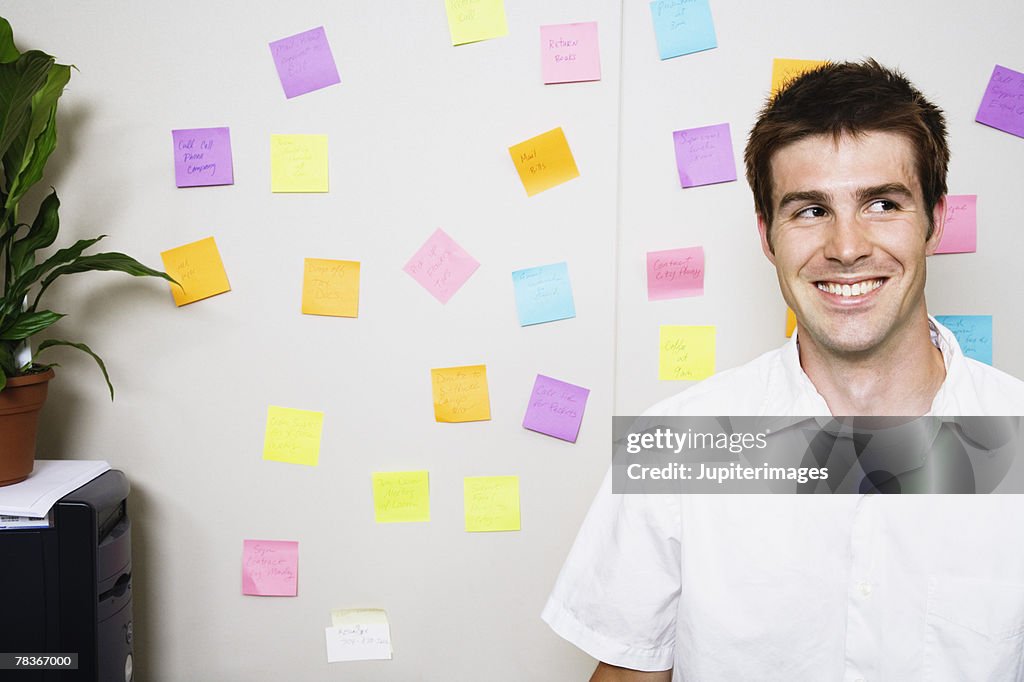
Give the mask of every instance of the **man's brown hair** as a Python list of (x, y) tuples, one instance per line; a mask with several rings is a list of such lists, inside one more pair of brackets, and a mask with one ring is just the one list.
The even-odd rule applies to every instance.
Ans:
[(928, 100), (900, 72), (880, 66), (873, 58), (860, 62), (828, 63), (795, 78), (784, 85), (763, 107), (750, 133), (744, 155), (747, 179), (754, 196), (756, 210), (770, 230), (773, 218), (771, 161), (775, 153), (783, 147), (809, 136), (830, 135), (838, 142), (842, 136), (881, 131), (904, 135), (914, 150), (917, 173), (930, 222), (928, 237), (934, 228), (931, 218), (936, 203), (947, 191), (946, 180), (949, 158), (945, 121), (942, 111)]

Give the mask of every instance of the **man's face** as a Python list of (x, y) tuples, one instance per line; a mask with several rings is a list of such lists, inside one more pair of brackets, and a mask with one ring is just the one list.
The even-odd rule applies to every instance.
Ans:
[(882, 352), (905, 333), (913, 333), (912, 321), (923, 322), (926, 315), (924, 296), (926, 255), (933, 253), (941, 237), (945, 199), (938, 202), (933, 212), (935, 230), (928, 240), (929, 219), (915, 167), (913, 149), (905, 136), (873, 131), (857, 137), (844, 135), (837, 144), (831, 136), (813, 136), (781, 148), (772, 159), (774, 217), (769, 245), (763, 218), (758, 218), (764, 252), (776, 267), (782, 294), (799, 321), (802, 344), (805, 340), (834, 355), (860, 355)]

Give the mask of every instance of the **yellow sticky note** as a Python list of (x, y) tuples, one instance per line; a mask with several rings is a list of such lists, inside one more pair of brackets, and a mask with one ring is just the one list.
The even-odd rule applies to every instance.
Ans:
[(528, 196), (532, 196), (538, 193), (556, 186), (579, 176), (579, 172), (563, 131), (559, 127), (513, 146), (508, 149)]
[(264, 444), (263, 459), (312, 466), (318, 465), (323, 419), (323, 412), (271, 406), (268, 409)]
[(829, 62), (818, 60), (784, 59), (778, 58), (773, 60), (771, 91), (771, 95), (774, 96), (782, 86), (792, 79)]
[(161, 253), (165, 271), (181, 285), (170, 284), (172, 295), (178, 307), (231, 290), (224, 267), (213, 237), (209, 237)]
[(283, 135), (273, 134), (271, 138), (271, 191), (277, 193), (312, 193), (329, 191), (328, 176), (328, 135)]
[(378, 472), (372, 474), (375, 516), (376, 523), (417, 522), (426, 522), (430, 520), (429, 488), (428, 471), (406, 471), (404, 472)]
[(793, 333), (796, 328), (797, 322), (795, 314), (791, 309), (787, 307), (786, 318), (786, 336), (787, 338), (791, 337)]
[(489, 397), (485, 365), (468, 366), (432, 369), (431, 374), (434, 408), (436, 421), (450, 423), (490, 420)]
[(699, 380), (713, 375), (715, 370), (715, 326), (706, 326), (661, 325), (660, 330), (659, 355), (659, 380)]
[(308, 314), (358, 318), (359, 289), (360, 285), (360, 263), (355, 261), (317, 259), (305, 258), (302, 298), (302, 314)]
[(450, 32), (453, 46), (490, 39), (507, 35), (508, 31), (504, 5), (504, 0), (445, 0)]
[(520, 531), (520, 501), (518, 476), (494, 476), (492, 477), (464, 477), (464, 488), (465, 531), (469, 532)]

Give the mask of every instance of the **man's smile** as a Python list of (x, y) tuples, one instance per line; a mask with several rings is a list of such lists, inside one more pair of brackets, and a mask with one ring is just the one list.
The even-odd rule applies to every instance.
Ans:
[(854, 280), (841, 280), (833, 281), (827, 280), (817, 281), (815, 284), (820, 291), (835, 297), (849, 298), (865, 296), (879, 289), (888, 278), (877, 278)]

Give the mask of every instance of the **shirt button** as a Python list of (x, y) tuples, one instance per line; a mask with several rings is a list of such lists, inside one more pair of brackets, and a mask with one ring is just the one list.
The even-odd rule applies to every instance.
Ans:
[[(858, 583), (858, 588), (862, 596), (866, 597), (870, 595), (872, 591), (871, 585), (867, 582), (862, 581)], [(864, 682), (862, 678), (858, 682)]]

